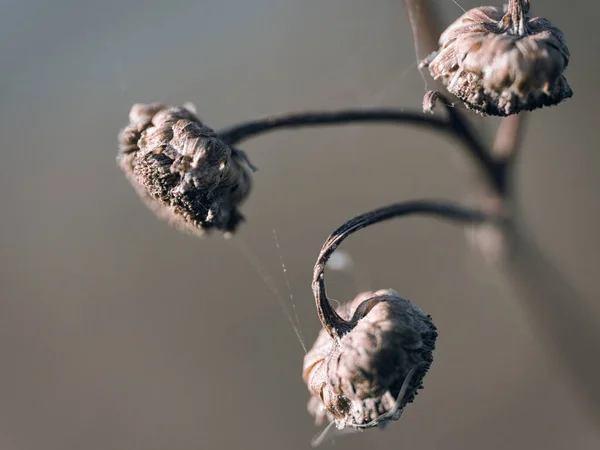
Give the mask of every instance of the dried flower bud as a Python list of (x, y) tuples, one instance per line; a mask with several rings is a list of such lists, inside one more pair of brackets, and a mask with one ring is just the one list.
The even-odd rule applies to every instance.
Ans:
[(561, 31), (544, 18), (527, 18), (530, 0), (510, 0), (504, 11), (495, 7), (480, 7), (469, 10), (445, 30), (439, 41), (440, 48), (421, 63), (421, 67), (428, 67), (431, 74), (435, 79), (440, 79), (449, 91), (465, 102), (467, 107), (483, 114), (505, 116), (528, 110), (554, 105), (572, 96), (572, 91), (563, 73), (569, 62), (570, 54)]
[(196, 115), (194, 106), (189, 104), (179, 107), (168, 108), (158, 103), (148, 104), (137, 104), (132, 107), (129, 117), (130, 123), (120, 134), (119, 164), (138, 193), (155, 213), (183, 231), (200, 234), (213, 227), (227, 232), (234, 231), (243, 218), (237, 208), (248, 194), (251, 186), (251, 177), (243, 154), (222, 142), (213, 130), (203, 125)]
[(432, 354), (437, 334), (430, 317), (410, 302), (399, 297), (395, 290), (381, 290), (374, 292), (362, 292), (353, 301), (338, 308), (336, 313), (347, 322), (348, 330), (336, 339), (323, 328), (313, 347), (304, 357), (303, 376), (311, 394), (308, 409), (319, 425), (326, 419), (335, 423), (339, 429), (346, 427), (361, 429), (377, 426), (399, 418), (405, 405), (413, 400), (432, 361)]

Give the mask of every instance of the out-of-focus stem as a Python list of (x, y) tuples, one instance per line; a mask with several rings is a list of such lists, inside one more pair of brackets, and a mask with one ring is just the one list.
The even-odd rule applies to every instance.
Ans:
[[(218, 132), (219, 137), (228, 145), (233, 146), (238, 144), (245, 140), (269, 132), (292, 128), (343, 125), (363, 123), (389, 123), (415, 125), (450, 134), (461, 142), (467, 152), (480, 167), (480, 172), (486, 176), (485, 180), (495, 192), (500, 189), (502, 184), (500, 167), (495, 162), (486, 147), (481, 143), (479, 138), (468, 122), (464, 120), (456, 108), (447, 108), (448, 120), (443, 120), (439, 118), (414, 112), (391, 109), (355, 109), (336, 111), (310, 111), (306, 112), (276, 115), (233, 125)], [(447, 107), (447, 102), (442, 95), (441, 97)]]
[(526, 121), (527, 113), (523, 111), (522, 113), (510, 116), (502, 119), (498, 128), (494, 142), (492, 151), (495, 158), (500, 161), (514, 160), (517, 155), (517, 151), (520, 146), (522, 139), (524, 126)]
[(508, 202), (513, 193), (511, 189), (513, 185), (513, 169), (518, 159), (518, 155), (522, 142), (528, 114), (524, 112), (519, 114), (510, 116), (502, 119), (497, 130), (492, 149), (492, 157), (502, 172), (502, 198)]
[(575, 289), (566, 278), (545, 256), (523, 223), (514, 228), (514, 250), (503, 266), (504, 273), (509, 282), (514, 286), (517, 296), (549, 344), (552, 355), (572, 382), (573, 388), (596, 423), (600, 423), (600, 361), (598, 357), (600, 350), (600, 317), (590, 308), (582, 294)]
[(432, 4), (432, 0), (404, 0), (413, 33), (413, 37), (415, 44), (417, 58), (422, 59), (438, 48), (438, 40), (442, 30), (436, 13), (436, 9)]

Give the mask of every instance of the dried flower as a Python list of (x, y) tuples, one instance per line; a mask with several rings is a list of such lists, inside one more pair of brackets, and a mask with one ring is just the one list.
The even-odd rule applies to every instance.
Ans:
[(572, 96), (572, 91), (563, 73), (569, 62), (570, 54), (561, 31), (544, 18), (527, 18), (530, 0), (510, 0), (505, 10), (490, 6), (475, 8), (468, 11), (446, 29), (439, 39), (440, 48), (421, 63), (421, 67), (428, 67), (431, 74), (435, 79), (440, 79), (449, 91), (465, 102), (467, 107), (483, 114), (505, 116), (528, 110), (554, 105)]
[(119, 134), (120, 150), (117, 158), (120, 166), (139, 195), (156, 214), (180, 229), (195, 234), (201, 234), (208, 229), (215, 228), (228, 232), (234, 231), (243, 218), (237, 208), (250, 192), (251, 178), (245, 157), (241, 152), (231, 148), (221, 141), (213, 130), (203, 125), (196, 115), (194, 106), (190, 104), (168, 108), (158, 103), (133, 105), (129, 116), (130, 124)]
[(303, 377), (312, 395), (308, 405), (309, 412), (315, 416), (318, 425), (326, 419), (335, 423), (339, 429), (346, 427), (361, 429), (377, 426), (399, 418), (405, 405), (413, 400), (432, 361), (432, 354), (437, 334), (430, 317), (410, 302), (401, 298), (392, 290), (381, 290), (374, 292), (362, 292), (353, 301), (338, 308), (339, 317), (347, 321), (347, 331), (339, 336), (332, 335), (326, 328), (321, 331), (313, 347), (305, 356), (303, 368)]

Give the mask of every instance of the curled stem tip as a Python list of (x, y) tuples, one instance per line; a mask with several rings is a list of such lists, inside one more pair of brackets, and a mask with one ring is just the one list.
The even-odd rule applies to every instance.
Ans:
[(334, 340), (339, 338), (348, 332), (352, 330), (353, 324), (339, 316), (330, 304), (326, 293), (324, 271), (326, 263), (342, 241), (355, 232), (372, 225), (394, 218), (411, 215), (425, 215), (458, 222), (469, 223), (478, 223), (486, 221), (500, 222), (502, 218), (495, 215), (491, 215), (481, 211), (465, 207), (451, 202), (431, 200), (415, 200), (390, 205), (361, 214), (349, 220), (332, 232), (323, 245), (314, 268), (312, 287), (317, 307), (318, 314), (323, 327)]

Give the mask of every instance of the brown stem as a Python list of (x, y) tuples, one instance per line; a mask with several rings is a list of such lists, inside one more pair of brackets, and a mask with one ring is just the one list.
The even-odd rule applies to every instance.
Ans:
[(515, 250), (503, 268), (508, 279), (515, 288), (517, 295), (548, 342), (553, 358), (571, 379), (572, 387), (596, 423), (600, 423), (600, 365), (597, 357), (600, 350), (600, 317), (590, 307), (590, 303), (573, 287), (562, 273), (547, 258), (537, 244), (534, 238), (522, 223), (517, 223), (514, 229)]
[(480, 223), (484, 221), (492, 221), (498, 224), (502, 217), (491, 215), (453, 203), (445, 201), (425, 200), (415, 200), (386, 206), (357, 216), (349, 220), (332, 232), (323, 245), (314, 268), (312, 287), (317, 307), (318, 315), (323, 327), (333, 339), (337, 340), (352, 329), (352, 325), (337, 314), (329, 302), (326, 292), (324, 274), (325, 265), (333, 253), (346, 238), (357, 231), (372, 225), (394, 218), (417, 214), (466, 223)]
[(527, 34), (526, 15), (529, 10), (530, 4), (530, 0), (509, 0), (507, 13), (503, 20), (510, 23), (509, 28), (514, 35), (523, 36)]
[(227, 145), (234, 146), (249, 138), (281, 129), (292, 128), (340, 125), (345, 125), (355, 123), (391, 123), (416, 125), (446, 133), (454, 137), (464, 144), (466, 151), (477, 163), (482, 173), (486, 174), (486, 180), (495, 190), (502, 189), (502, 175), (493, 159), (467, 121), (463, 120), (458, 110), (454, 108), (447, 108), (448, 114), (448, 121), (439, 118), (414, 112), (391, 109), (365, 109), (345, 110), (328, 112), (318, 111), (277, 115), (251, 121), (240, 123), (219, 131), (219, 136)]
[[(449, 121), (453, 129), (457, 131), (469, 145), (472, 153), (476, 160), (485, 161), (479, 166), (482, 180), (486, 185), (488, 191), (492, 192), (495, 197), (502, 198), (507, 195), (508, 185), (507, 169), (508, 165), (506, 161), (498, 159), (494, 153), (490, 153), (485, 146), (480, 140), (472, 124), (461, 115), (460, 111), (455, 108), (444, 95), (436, 91), (429, 91), (424, 98), (424, 110), (432, 112), (438, 101), (443, 105), (448, 116)], [(512, 144), (517, 145), (518, 141), (515, 140)]]
[(521, 113), (507, 117), (502, 119), (496, 133), (492, 151), (494, 158), (498, 161), (507, 161), (516, 159), (518, 149), (522, 141), (524, 126), (526, 121), (527, 113), (522, 111)]
[(527, 115), (527, 113), (523, 112), (502, 119), (497, 130), (492, 150), (492, 156), (498, 169), (502, 174), (501, 176), (503, 188), (500, 192), (502, 200), (509, 203), (513, 194), (512, 189), (513, 183), (512, 181), (514, 169), (523, 138)]
[(437, 49), (438, 45), (438, 40), (442, 29), (439, 23), (437, 14), (435, 13), (436, 9), (430, 0), (404, 0), (410, 22), (416, 49), (416, 55), (418, 59), (422, 59)]

